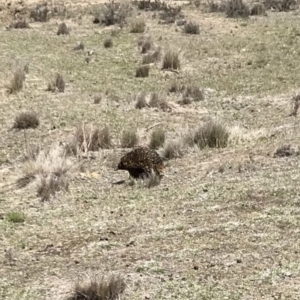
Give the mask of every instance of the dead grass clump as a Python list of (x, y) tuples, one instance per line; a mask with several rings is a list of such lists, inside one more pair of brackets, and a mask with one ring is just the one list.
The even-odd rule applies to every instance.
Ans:
[(198, 34), (200, 33), (200, 29), (198, 24), (193, 22), (188, 22), (184, 25), (184, 29), (183, 29), (185, 33), (190, 34)]
[(296, 118), (300, 104), (300, 94), (298, 94), (296, 95), (292, 98), (293, 108), (293, 110), (291, 114), (289, 115), (291, 116), (295, 116)]
[(184, 92), (185, 88), (185, 85), (181, 83), (176, 80), (172, 82), (170, 86), (168, 91), (171, 93), (179, 93)]
[(266, 15), (266, 11), (265, 6), (261, 3), (256, 3), (251, 9), (250, 15), (254, 16), (255, 15)]
[(145, 92), (141, 92), (136, 95), (136, 101), (135, 108), (137, 109), (141, 109), (146, 107), (147, 105), (148, 107), (146, 100), (146, 96)]
[(153, 42), (150, 36), (143, 36), (139, 39), (138, 43), (138, 47), (140, 47), (140, 50), (142, 54), (144, 54), (148, 52), (148, 51), (152, 49), (153, 45)]
[(132, 33), (143, 33), (145, 31), (146, 25), (145, 21), (142, 19), (135, 19), (137, 20), (132, 21), (130, 31)]
[(8, 92), (11, 94), (18, 92), (21, 90), (22, 90), (25, 80), (25, 71), (28, 70), (28, 66), (27, 69), (23, 66), (19, 65), (17, 65), (13, 73), (13, 77), (9, 85), (8, 86)]
[(139, 0), (141, 1), (136, 0), (132, 3), (138, 7), (138, 9), (148, 11), (157, 11), (162, 10), (166, 7), (166, 3), (162, 1), (158, 0), (153, 1), (149, 0)]
[(194, 143), (201, 149), (206, 148), (204, 147), (215, 148), (222, 148), (227, 146), (229, 137), (229, 132), (227, 128), (222, 124), (218, 122), (213, 121), (209, 121), (197, 129), (194, 135)]
[(121, 139), (121, 147), (124, 148), (132, 148), (137, 145), (139, 140), (138, 136), (137, 131), (132, 129), (133, 130), (127, 130), (123, 131)]
[(157, 128), (152, 132), (151, 137), (149, 147), (153, 149), (157, 149), (163, 145), (165, 141), (165, 131), (161, 128)]
[(187, 99), (186, 98), (193, 100), (191, 101), (196, 101), (196, 102), (204, 100), (204, 96), (203, 93), (199, 87), (195, 85), (188, 85), (185, 89), (183, 93), (183, 99)]
[(161, 97), (158, 93), (154, 92), (150, 94), (149, 106), (153, 108), (158, 108), (164, 111), (170, 111), (171, 109), (169, 105), (165, 99)]
[(180, 63), (179, 54), (176, 52), (170, 50), (166, 52), (163, 58), (163, 69), (173, 69), (175, 70), (180, 69)]
[(84, 46), (83, 42), (79, 42), (73, 49), (74, 51), (83, 50), (84, 50), (85, 46)]
[(165, 159), (170, 160), (170, 159), (179, 158), (183, 156), (184, 154), (184, 149), (182, 140), (178, 139), (176, 140), (172, 140), (167, 142), (164, 147), (162, 155)]
[(149, 64), (154, 63), (160, 60), (161, 56), (161, 49), (162, 48), (158, 47), (153, 52), (144, 54), (142, 57), (142, 64)]
[(66, 24), (64, 22), (62, 23), (58, 26), (57, 35), (69, 35), (70, 32)]
[(181, 11), (181, 7), (179, 6), (174, 6), (166, 5), (163, 9), (159, 16), (160, 20), (162, 20), (164, 24), (169, 24), (173, 23), (179, 18), (183, 18), (183, 15)]
[(23, 112), (16, 116), (13, 126), (14, 129), (27, 129), (32, 128), (34, 129), (38, 127), (40, 123), (39, 120), (39, 119), (36, 113), (31, 111), (32, 112)]
[(75, 286), (74, 292), (73, 292), (72, 296), (67, 299), (70, 300), (88, 300), (86, 299), (95, 300), (115, 300), (120, 299), (120, 297), (125, 290), (126, 286), (124, 281), (120, 277), (116, 278), (112, 277), (108, 280), (97, 280), (95, 279), (88, 282), (78, 282)]
[(65, 82), (61, 74), (56, 74), (55, 80), (49, 83), (48, 86), (47, 91), (55, 92), (57, 89), (60, 92), (64, 92), (65, 90)]
[(139, 66), (136, 70), (136, 77), (139, 77), (144, 78), (149, 76), (150, 66), (151, 65), (143, 65)]
[(39, 22), (45, 22), (49, 21), (50, 17), (49, 10), (47, 6), (47, 3), (43, 3), (45, 4), (38, 4), (34, 9), (30, 11), (30, 18), (34, 20), (32, 21)]
[(99, 104), (100, 103), (102, 99), (102, 95), (100, 94), (101, 95), (96, 95), (94, 98), (94, 104)]
[(22, 171), (23, 175), (17, 182), (21, 182), (23, 177), (25, 183), (23, 187), (33, 181), (36, 181), (37, 195), (44, 201), (48, 200), (58, 192), (63, 191), (68, 191), (70, 177), (73, 169), (74, 165), (65, 155), (65, 151), (61, 147), (57, 146), (52, 148), (48, 151), (40, 151), (36, 159), (27, 162), (24, 166)]
[(158, 93), (154, 92), (150, 94), (149, 106), (152, 107), (159, 107), (160, 102), (162, 101), (161, 98), (160, 98)]
[(144, 179), (143, 183), (147, 188), (151, 188), (159, 185), (163, 176), (163, 175), (158, 174), (152, 170), (151, 169), (151, 173)]
[(77, 127), (75, 133), (72, 140), (66, 145), (66, 150), (68, 154), (73, 154), (75, 155), (81, 152), (86, 153), (89, 151), (97, 151), (101, 148), (105, 149), (109, 149), (112, 145), (112, 140), (108, 126), (106, 126), (102, 129), (101, 129), (90, 124), (83, 124), (78, 126)]
[(280, 147), (275, 151), (273, 157), (288, 157), (296, 155), (299, 155), (299, 149), (296, 147), (291, 146), (293, 145), (284, 145)]
[(30, 27), (28, 23), (27, 24), (26, 20), (19, 20), (17, 21), (12, 23), (9, 27), (9, 28), (20, 29), (29, 29)]
[(266, 9), (268, 10), (272, 9), (278, 11), (287, 11), (294, 10), (297, 6), (297, 0), (265, 0), (263, 3)]
[(132, 7), (130, 3), (128, 1), (114, 2), (116, 1), (111, 1), (107, 3), (106, 2), (102, 10), (99, 11), (95, 17), (94, 24), (96, 19), (97, 20), (99, 21), (96, 23), (102, 24), (108, 26), (117, 24), (123, 27), (126, 22), (126, 20), (130, 15), (132, 11)]
[(226, 16), (230, 18), (235, 18), (239, 17), (244, 18), (248, 18), (250, 14), (250, 10), (248, 6), (242, 1), (244, 0), (228, 0), (225, 4), (224, 8)]
[(219, 12), (224, 12), (225, 10), (225, 6), (224, 2), (221, 3), (215, 2), (212, 0), (208, 0), (206, 5), (207, 7), (207, 11), (212, 13)]
[(105, 48), (109, 48), (113, 47), (113, 42), (112, 38), (107, 38), (105, 39), (103, 44)]

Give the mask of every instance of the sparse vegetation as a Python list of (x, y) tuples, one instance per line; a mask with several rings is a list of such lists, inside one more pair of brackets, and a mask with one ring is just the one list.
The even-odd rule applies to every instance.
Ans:
[(27, 129), (32, 128), (34, 129), (38, 127), (40, 122), (39, 123), (39, 119), (36, 113), (32, 111), (27, 111), (29, 112), (23, 112), (17, 115), (15, 118), (13, 126), (14, 129)]
[(25, 219), (25, 218), (24, 214), (17, 212), (11, 212), (7, 214), (7, 220), (12, 223), (24, 223)]
[(213, 121), (209, 121), (197, 129), (194, 135), (194, 143), (201, 149), (206, 148), (204, 147), (215, 148), (222, 148), (227, 146), (229, 137), (229, 133), (228, 129), (224, 125), (219, 122)]
[(157, 128), (152, 132), (149, 147), (153, 149), (157, 149), (163, 145), (165, 141), (165, 131), (161, 128)]
[(132, 33), (143, 33), (145, 31), (146, 25), (145, 21), (142, 19), (135, 19), (137, 20), (132, 21), (130, 31)]
[(163, 69), (172, 69), (176, 70), (180, 69), (180, 65), (179, 54), (176, 52), (169, 50), (164, 54), (163, 61)]
[[(35, 23), (27, 17), (35, 5), (28, 1), (10, 1), (0, 4), (0, 11), (3, 27), (17, 20), (26, 19), (32, 29), (3, 29), (0, 35), (2, 78), (0, 153), (0, 216), (1, 238), (0, 298), (4, 300), (28, 300), (103, 297), (96, 285), (110, 281), (97, 277), (121, 273), (129, 287), (115, 299), (239, 300), (243, 298), (258, 299), (296, 299), (298, 293), (297, 234), (300, 223), (299, 214), (299, 100), (290, 98), (299, 92), (300, 75), (298, 62), (300, 55), (300, 34), (298, 10), (289, 13), (268, 11), (268, 17), (258, 16), (253, 11), (254, 2), (244, 1), (254, 16), (247, 20), (225, 18), (226, 0), (215, 0), (219, 13), (207, 14), (203, 11), (205, 2), (201, 1), (199, 9), (195, 7), (196, 1), (165, 1), (165, 5), (180, 5), (185, 18), (177, 17), (174, 24), (160, 25), (159, 15), (164, 9), (156, 7), (158, 1), (151, 0), (147, 11), (136, 11), (121, 25), (92, 24), (93, 14), (103, 14), (103, 1), (82, 2), (74, 1), (47, 1), (49, 23)], [(162, 177), (156, 175), (149, 158), (144, 166), (146, 154), (134, 159), (121, 171), (117, 171), (121, 156), (133, 149), (121, 147), (122, 133), (128, 129), (137, 129), (139, 144), (156, 151), (163, 158)], [(112, 146), (88, 150), (88, 133), (85, 127), (85, 141), (81, 144), (75, 136), (78, 124), (101, 131), (107, 123), (110, 134), (103, 133)], [(197, 131), (213, 120), (224, 120), (217, 122), (229, 132), (227, 147), (209, 148), (208, 140), (216, 141), (211, 129), (206, 139)], [(20, 112), (37, 112), (40, 125), (35, 129), (12, 129), (15, 118)], [(9, 94), (5, 91), (18, 65), (23, 74), (23, 89), (18, 93)], [(179, 53), (180, 69), (162, 70), (164, 54), (169, 50)], [(48, 82), (54, 81), (57, 72), (63, 76), (66, 84), (64, 93), (45, 92)], [(199, 22), (201, 35), (193, 37), (182, 32), (187, 21)], [(130, 20), (144, 18), (147, 26), (144, 33), (130, 33)], [(135, 68), (145, 64), (151, 67), (149, 78), (135, 78)], [(74, 28), (69, 36), (56, 36), (56, 30), (61, 21)], [(24, 223), (9, 222), (8, 215), (13, 212), (24, 214)], [(152, 141), (155, 131), (165, 131), (165, 142)], [(111, 36), (114, 48), (104, 48), (104, 40)], [(59, 145), (59, 154), (49, 154), (52, 143)], [(152, 55), (161, 46), (161, 58), (156, 60)], [(30, 70), (20, 61), (12, 66), (19, 59), (28, 61)], [(85, 44), (84, 49), (76, 43), (81, 41)], [(76, 281), (80, 283), (80, 288), (75, 288)], [(91, 275), (85, 283), (86, 274)]]
[(184, 32), (188, 34), (199, 34), (200, 32), (199, 24), (195, 23), (190, 21), (191, 22), (187, 22), (184, 26)]
[(149, 76), (150, 66), (151, 65), (143, 65), (139, 66), (136, 70), (136, 77), (139, 77), (144, 78)]
[(136, 146), (138, 144), (139, 140), (138, 134), (136, 130), (132, 129), (130, 130), (124, 130), (122, 134), (121, 141), (121, 147), (124, 148), (132, 148)]

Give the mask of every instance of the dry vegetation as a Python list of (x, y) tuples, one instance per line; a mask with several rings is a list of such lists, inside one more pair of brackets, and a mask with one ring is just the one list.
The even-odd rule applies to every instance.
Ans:
[[(246, 0), (198, 1), (94, 1), (94, 5), (85, 1), (12, 1), (0, 3), (1, 36), (0, 174), (0, 300), (73, 300), (77, 299), (112, 300), (170, 299), (213, 300), (300, 299), (299, 288), (300, 277), (298, 240), (300, 223), (299, 188), (299, 89), (300, 75), (298, 62), (300, 55), (299, 5), (295, 0), (268, 0), (256, 2)], [(145, 180), (129, 178), (128, 172), (116, 171), (120, 158), (137, 145), (147, 146), (161, 155), (165, 166), (162, 177), (153, 172)]]

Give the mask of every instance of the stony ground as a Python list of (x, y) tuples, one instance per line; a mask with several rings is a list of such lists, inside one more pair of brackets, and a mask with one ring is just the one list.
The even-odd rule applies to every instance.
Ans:
[[(184, 3), (183, 9), (186, 19), (197, 21), (200, 26), (200, 35), (187, 35), (176, 24), (162, 25), (151, 12), (140, 12), (147, 25), (146, 31), (163, 52), (172, 49), (180, 52), (181, 68), (179, 73), (162, 71), (160, 61), (151, 66), (149, 78), (135, 78), (135, 70), (142, 60), (138, 47), (139, 33), (130, 33), (128, 25), (113, 35), (113, 48), (103, 48), (103, 42), (117, 28), (92, 24), (91, 3), (65, 3), (66, 14), (54, 17), (47, 23), (30, 23), (30, 29), (4, 29), (11, 23), (13, 6), (31, 7), (32, 3), (3, 3), (1, 12), (0, 57), (1, 66), (0, 139), (0, 299), (66, 299), (77, 280), (97, 275), (104, 276), (121, 275), (126, 282), (125, 299), (231, 299), (300, 299), (299, 236), (300, 214), (299, 161), (297, 155), (286, 157), (273, 157), (277, 147), (290, 144), (296, 147), (300, 136), (298, 118), (290, 117), (292, 96), (296, 94), (300, 77), (299, 55), (300, 51), (299, 10), (288, 12), (268, 12), (266, 16), (254, 16), (247, 19), (231, 19), (220, 13), (207, 13), (202, 5), (197, 9), (193, 3)], [(128, 173), (113, 169), (117, 159), (128, 150), (119, 147), (123, 129), (137, 129), (140, 144), (147, 144), (155, 124), (167, 131), (166, 142), (180, 138), (190, 129), (196, 128), (209, 118), (219, 120), (230, 132), (228, 147), (219, 149), (189, 147), (181, 158), (168, 160), (162, 184), (149, 189), (139, 182), (135, 184), (111, 185), (115, 180), (128, 179)], [(60, 142), (65, 143), (76, 126), (82, 122), (109, 127), (113, 138), (113, 148), (97, 151), (80, 158), (69, 157), (75, 167), (71, 179), (69, 192), (57, 194), (52, 200), (43, 202), (37, 196), (34, 182), (23, 189), (15, 186), (25, 164), (24, 155), (30, 145), (38, 145), (43, 149), (49, 149)], [(185, 83), (192, 82), (202, 88), (206, 99), (183, 106), (178, 103), (178, 95), (166, 93), (173, 80)], [(154, 108), (135, 109), (134, 95), (141, 91), (161, 93), (169, 103), (171, 110), (165, 111)], [(18, 59), (29, 63), (24, 88), (16, 94), (7, 94), (7, 85), (12, 76), (12, 63)], [(10, 130), (17, 113), (28, 110), (37, 112), (41, 125), (37, 129)], [(46, 91), (48, 83), (58, 72), (63, 75), (67, 85), (64, 93)], [(71, 29), (70, 36), (56, 36), (57, 26), (63, 19)], [(12, 213), (23, 214), (24, 220), (20, 224), (8, 217)], [(87, 48), (83, 51), (72, 51), (80, 40)], [(105, 95), (99, 104), (94, 104), (94, 97), (99, 94)], [(88, 50), (95, 52), (90, 56), (86, 55)]]

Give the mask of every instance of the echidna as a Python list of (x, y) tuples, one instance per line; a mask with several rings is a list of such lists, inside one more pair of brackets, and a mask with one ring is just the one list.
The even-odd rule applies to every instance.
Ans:
[(141, 146), (137, 147), (123, 156), (120, 161), (118, 165), (117, 170), (126, 170), (129, 172), (130, 176), (136, 179), (141, 178), (143, 179), (150, 176), (152, 170), (158, 175), (162, 178), (163, 176), (162, 171), (163, 173), (164, 167), (163, 160), (156, 151), (147, 147)]

